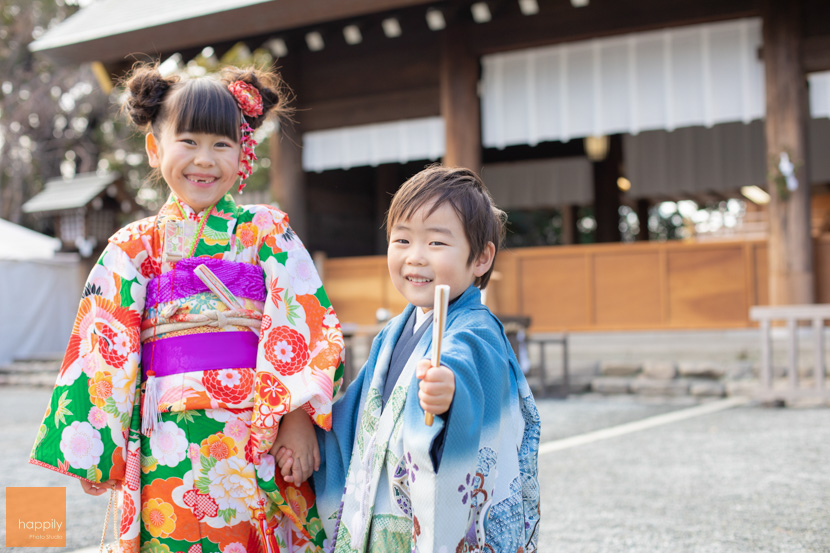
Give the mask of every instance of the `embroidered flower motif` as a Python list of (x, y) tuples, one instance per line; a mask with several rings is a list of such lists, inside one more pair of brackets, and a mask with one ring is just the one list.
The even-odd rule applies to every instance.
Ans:
[(291, 285), (295, 295), (314, 294), (322, 286), (322, 282), (314, 266), (312, 258), (306, 249), (296, 249), (289, 252), (285, 265), (291, 279)]
[(407, 452), (405, 460), (406, 465), (408, 469), (409, 475), (409, 481), (414, 482), (416, 478), (416, 474), (419, 470), (419, 466), (412, 461), (411, 453)]
[(60, 449), (69, 466), (86, 470), (99, 463), (104, 448), (100, 433), (87, 422), (76, 421), (63, 429), (61, 436)]
[(202, 553), (202, 548), (200, 543), (198, 543), (193, 545), (189, 548), (188, 553)]
[(257, 477), (264, 481), (271, 481), (275, 475), (275, 461), (273, 455), (265, 454), (260, 457), (260, 461), (256, 468)]
[(211, 457), (218, 460), (226, 459), (235, 455), (238, 450), (232, 438), (225, 436), (221, 433), (210, 436), (201, 442), (201, 446), (200, 451), (202, 456), (209, 458)]
[(226, 422), (223, 432), (225, 435), (230, 437), (236, 442), (243, 442), (247, 437), (249, 432), (246, 424), (241, 420), (236, 418)]
[(246, 553), (246, 548), (239, 542), (235, 542), (228, 545), (223, 549), (222, 548), (222, 553)]
[(215, 499), (220, 509), (236, 509), (238, 516), (246, 517), (241, 520), (248, 520), (248, 504), (252, 504), (256, 498), (257, 490), (253, 464), (244, 461), (235, 457), (218, 461), (208, 473), (210, 496)]
[(233, 95), (243, 113), (249, 117), (257, 117), (263, 113), (262, 99), (258, 90), (251, 84), (241, 81), (235, 81), (227, 86)]
[(188, 453), (188, 458), (192, 461), (198, 461), (201, 453), (200, 450), (200, 446), (196, 444), (190, 443)]
[(150, 444), (153, 457), (162, 465), (173, 467), (185, 459), (188, 448), (188, 441), (184, 431), (171, 421), (164, 421), (159, 429), (154, 431), (150, 437)]
[(161, 543), (158, 539), (154, 538), (141, 544), (140, 553), (170, 553), (170, 549), (168, 545)]
[(105, 412), (97, 407), (92, 407), (89, 412), (88, 419), (89, 422), (94, 428), (99, 429), (103, 428), (107, 422), (107, 416)]
[(224, 369), (222, 370), (204, 371), (202, 378), (202, 382), (206, 390), (211, 397), (227, 404), (236, 404), (244, 402), (250, 395), (254, 381), (254, 371), (251, 369)]
[(279, 373), (284, 376), (292, 375), (304, 369), (307, 365), (309, 358), (309, 352), (308, 347), (302, 334), (289, 326), (282, 326), (272, 329), (265, 344), (265, 359), (272, 364)]
[(195, 517), (199, 520), (203, 520), (204, 516), (211, 517), (215, 517), (218, 513), (218, 505), (208, 494), (200, 493), (197, 489), (193, 488), (183, 494), (183, 501), (186, 506), (190, 507)]
[(230, 388), (238, 386), (241, 381), (241, 377), (236, 371), (228, 369), (230, 370), (217, 370), (217, 378), (219, 382), (222, 386)]
[(307, 504), (306, 500), (298, 489), (292, 486), (287, 488), (286, 492), (287, 498), (287, 503), (303, 524), (306, 524), (307, 508)]
[(112, 390), (113, 388), (110, 374), (103, 371), (97, 371), (91, 381), (88, 389), (89, 391), (90, 398), (97, 407), (102, 408), (106, 405), (106, 401), (112, 394)]
[(168, 536), (175, 530), (177, 518), (172, 505), (155, 498), (153, 498), (143, 505), (141, 517), (148, 532), (155, 538)]

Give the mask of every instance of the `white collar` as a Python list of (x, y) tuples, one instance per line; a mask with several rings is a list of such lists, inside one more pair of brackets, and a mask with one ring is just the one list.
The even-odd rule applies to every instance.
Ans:
[(413, 330), (413, 334), (426, 322), (432, 319), (433, 315), (433, 310), (430, 310), (425, 313), (420, 307), (415, 307), (415, 314), (416, 318)]

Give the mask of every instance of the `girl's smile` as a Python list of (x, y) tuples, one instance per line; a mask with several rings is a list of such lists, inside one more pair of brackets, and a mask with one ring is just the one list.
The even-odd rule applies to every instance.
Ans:
[(146, 140), (146, 148), (151, 166), (159, 169), (164, 179), (177, 198), (194, 209), (197, 213), (219, 201), (232, 187), (237, 180), (241, 150), (239, 142), (229, 137), (204, 133), (187, 132), (177, 133), (169, 126), (162, 131), (160, 138), (152, 133), (148, 133)]

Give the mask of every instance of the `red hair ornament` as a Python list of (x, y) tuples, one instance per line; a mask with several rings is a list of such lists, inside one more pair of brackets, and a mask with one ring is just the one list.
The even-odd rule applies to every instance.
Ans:
[(257, 160), (254, 150), (257, 144), (253, 137), (253, 130), (244, 117), (256, 117), (262, 115), (263, 111), (262, 97), (257, 89), (248, 83), (241, 81), (235, 81), (227, 86), (243, 113), (242, 122), (240, 126), (241, 138), (242, 157), (238, 174), (241, 178), (238, 190), (241, 194), (246, 184), (245, 180), (253, 173), (253, 162)]

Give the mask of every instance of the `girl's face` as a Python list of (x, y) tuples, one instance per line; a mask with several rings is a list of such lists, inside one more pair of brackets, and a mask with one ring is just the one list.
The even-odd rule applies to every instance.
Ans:
[(237, 179), (241, 155), (241, 144), (230, 137), (201, 133), (190, 132), (178, 133), (168, 125), (159, 137), (149, 132), (146, 137), (146, 147), (151, 167), (159, 168), (164, 179), (177, 198), (191, 207), (197, 213), (219, 201), (232, 187)]

